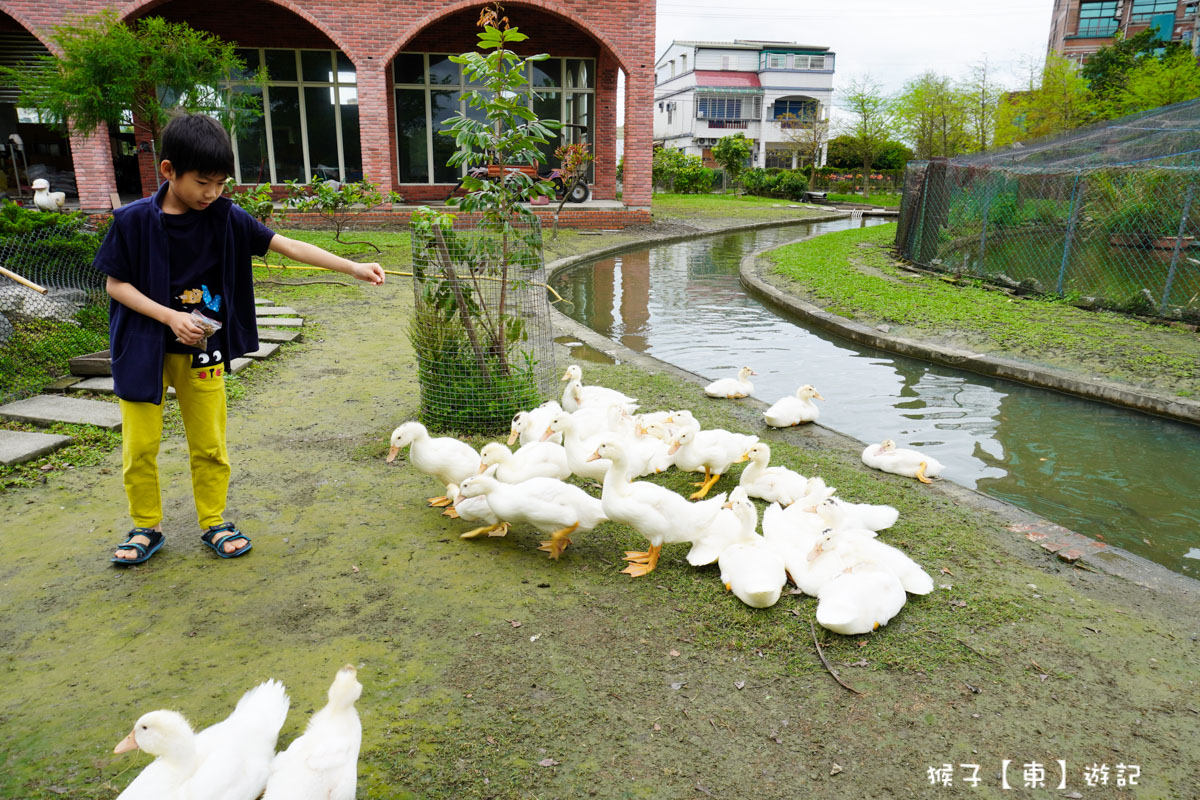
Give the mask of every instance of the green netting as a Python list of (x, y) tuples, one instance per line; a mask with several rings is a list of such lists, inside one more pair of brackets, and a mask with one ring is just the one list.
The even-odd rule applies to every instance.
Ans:
[(909, 261), (933, 269), (974, 276), (1018, 290), (1067, 296), (1084, 305), (1200, 322), (1200, 112), (1200, 99), (1093, 126), (1065, 136), (1025, 143), (998, 152), (908, 164), (896, 244)]

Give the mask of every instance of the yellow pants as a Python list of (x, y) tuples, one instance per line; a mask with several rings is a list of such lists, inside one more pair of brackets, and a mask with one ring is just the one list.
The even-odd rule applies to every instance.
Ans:
[(123, 481), (129, 504), (129, 512), (135, 526), (153, 528), (163, 520), (157, 459), (161, 440), (166, 387), (174, 385), (186, 433), (194, 498), (200, 526), (205, 529), (222, 523), (230, 477), (230, 464), (225, 440), (226, 424), (226, 397), (224, 379), (224, 365), (192, 369), (190, 354), (166, 353), (163, 372), (164, 404), (120, 400), (123, 424)]

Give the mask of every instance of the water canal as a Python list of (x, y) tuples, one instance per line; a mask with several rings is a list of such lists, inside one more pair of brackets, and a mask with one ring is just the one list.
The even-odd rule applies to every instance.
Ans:
[(1061, 525), (1121, 547), (1193, 577), (1200, 577), (1200, 427), (1189, 425), (866, 348), (783, 317), (744, 292), (737, 275), (743, 255), (815, 234), (847, 228), (849, 219), (714, 236), (637, 251), (575, 268), (555, 277), (554, 288), (571, 302), (558, 307), (580, 322), (624, 345), (709, 378), (728, 377), (745, 364), (756, 370), (754, 397), (769, 403), (809, 382), (827, 399), (820, 406), (823, 425), (868, 443), (890, 438), (933, 455), (947, 465), (942, 477), (1022, 507)]

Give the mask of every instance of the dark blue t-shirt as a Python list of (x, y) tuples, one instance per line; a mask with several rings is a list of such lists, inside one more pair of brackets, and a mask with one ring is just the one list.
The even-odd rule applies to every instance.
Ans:
[[(164, 214), (163, 219), (168, 235), (171, 298), (170, 307), (175, 310), (189, 313), (196, 311), (224, 325), (226, 318), (226, 305), (220, 263), (220, 219), (204, 212), (192, 210), (182, 214)], [(225, 338), (223, 328), (207, 338), (204, 350), (180, 343), (169, 327), (166, 331), (166, 351), (192, 355), (192, 367), (199, 367), (218, 364), (226, 361)]]

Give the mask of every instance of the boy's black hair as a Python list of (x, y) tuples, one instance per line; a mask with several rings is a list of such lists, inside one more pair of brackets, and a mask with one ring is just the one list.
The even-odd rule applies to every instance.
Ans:
[(185, 114), (173, 118), (163, 130), (160, 159), (169, 160), (178, 176), (193, 170), (203, 175), (224, 174), (227, 178), (234, 174), (234, 154), (228, 134), (217, 120), (204, 114)]

